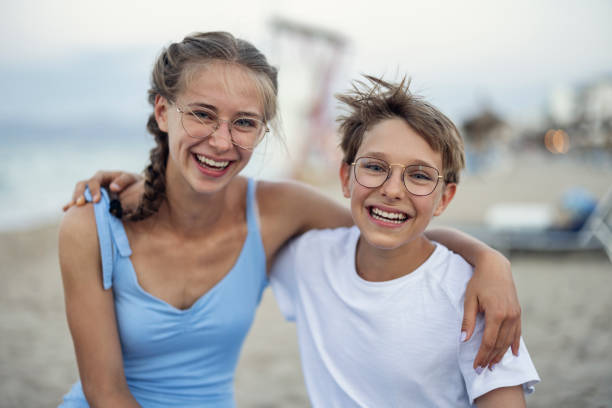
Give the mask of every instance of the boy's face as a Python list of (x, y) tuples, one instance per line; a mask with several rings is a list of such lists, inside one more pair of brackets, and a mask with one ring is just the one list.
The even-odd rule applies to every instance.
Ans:
[[(402, 167), (391, 166), (391, 174), (385, 183), (375, 188), (364, 187), (356, 181), (353, 167), (343, 162), (340, 173), (344, 196), (351, 199), (351, 210), (352, 216), (362, 235), (369, 244), (381, 249), (396, 249), (421, 237), (432, 217), (441, 214), (450, 202), (456, 190), (456, 184), (445, 184), (441, 179), (432, 193), (425, 196), (415, 196), (408, 191), (404, 183)], [(362, 157), (372, 157), (384, 160), (389, 164), (412, 165), (416, 164), (434, 167), (442, 175), (442, 153), (433, 151), (426, 141), (403, 120), (398, 118), (384, 119), (366, 132), (355, 159)]]

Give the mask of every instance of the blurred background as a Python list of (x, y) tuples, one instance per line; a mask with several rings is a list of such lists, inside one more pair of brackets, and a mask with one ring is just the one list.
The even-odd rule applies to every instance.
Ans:
[[(468, 160), (454, 203), (434, 224), (460, 227), (506, 253), (511, 259), (523, 310), (524, 337), (543, 381), (527, 404), (536, 407), (612, 407), (611, 298), (612, 277), (610, 221), (612, 170), (612, 1), (405, 1), (294, 1), (266, 0), (210, 2), (108, 1), (33, 0), (0, 4), (0, 88), (4, 97), (0, 107), (0, 261), (3, 285), (0, 301), (0, 407), (54, 407), (78, 375), (64, 315), (56, 249), (57, 224), (75, 183), (101, 169), (123, 169), (139, 173), (147, 163), (152, 142), (144, 127), (150, 109), (146, 100), (150, 70), (160, 48), (194, 31), (223, 30), (253, 42), (280, 71), (281, 130), (260, 146), (244, 174), (267, 179), (294, 178), (317, 186), (342, 201), (337, 175), (339, 160), (334, 118), (341, 112), (332, 95), (347, 90), (352, 80), (369, 73), (390, 80), (412, 77), (412, 88), (447, 114), (463, 130)], [(245, 347), (236, 380), (238, 406), (251, 407), (307, 406), (293, 326), (282, 321), (271, 294), (267, 292)]]

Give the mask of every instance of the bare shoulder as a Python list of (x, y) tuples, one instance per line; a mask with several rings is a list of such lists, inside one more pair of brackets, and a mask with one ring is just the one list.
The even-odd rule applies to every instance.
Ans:
[(95, 219), (93, 204), (90, 203), (80, 207), (74, 206), (69, 209), (64, 216), (60, 224), (59, 237), (60, 242), (64, 242), (69, 243), (74, 241), (76, 243), (78, 242), (85, 243), (92, 240), (97, 241), (96, 236), (97, 229)]
[(61, 270), (64, 277), (68, 274), (76, 272), (83, 269), (76, 267), (79, 265), (85, 266), (94, 262), (99, 264), (99, 250), (95, 217), (94, 213), (93, 204), (87, 204), (80, 207), (72, 207), (64, 216), (60, 226), (58, 243), (59, 245), (59, 254)]

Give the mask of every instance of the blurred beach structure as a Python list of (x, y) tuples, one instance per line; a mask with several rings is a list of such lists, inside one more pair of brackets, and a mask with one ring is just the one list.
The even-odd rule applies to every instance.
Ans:
[[(75, 182), (101, 169), (121, 169), (139, 173), (147, 162), (152, 142), (144, 127), (149, 110), (145, 100), (149, 70), (159, 45), (117, 50), (81, 50), (49, 65), (19, 64), (3, 59), (0, 64), (0, 84), (9, 97), (0, 114), (3, 131), (0, 155), (0, 288), (0, 407), (54, 407), (78, 376), (72, 345), (63, 310), (63, 296), (57, 256), (57, 234), (62, 204), (69, 200)], [(524, 232), (556, 230), (579, 231), (579, 223), (612, 186), (612, 64), (598, 59), (598, 69), (585, 69), (586, 75), (567, 77), (556, 86), (547, 83), (523, 98), (508, 84), (489, 94), (477, 80), (470, 86), (467, 67), (459, 68), (460, 78), (428, 76), (424, 60), (415, 64), (413, 88), (449, 115), (463, 131), (468, 161), (454, 201), (434, 225), (484, 229), (498, 233), (508, 227)], [(612, 296), (612, 263), (603, 249), (576, 248), (560, 251), (508, 251), (523, 310), (523, 336), (543, 382), (527, 400), (529, 407), (612, 407)], [(403, 72), (381, 61), (358, 64), (369, 56), (352, 41), (352, 35), (327, 24), (317, 25), (311, 19), (303, 22), (287, 11), (291, 18), (269, 17), (264, 31), (253, 40), (280, 68), (281, 134), (274, 134), (259, 147), (244, 174), (257, 178), (272, 179), (294, 178), (316, 186), (343, 203), (336, 171), (340, 162), (334, 119), (340, 112), (332, 95), (346, 90), (359, 73), (385, 74), (387, 80), (401, 79)], [(301, 372), (294, 326), (282, 320), (270, 290), (265, 294), (241, 356), (235, 385), (238, 407), (296, 407), (309, 406)], [(530, 105), (528, 112), (513, 105)], [(432, 61), (432, 73), (440, 70)], [(607, 42), (612, 50), (612, 35)]]

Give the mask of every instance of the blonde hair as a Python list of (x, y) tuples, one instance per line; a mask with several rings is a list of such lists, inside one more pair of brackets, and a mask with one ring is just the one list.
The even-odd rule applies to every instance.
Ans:
[(460, 171), (465, 167), (464, 146), (463, 141), (458, 130), (451, 120), (436, 108), (409, 90), (410, 80), (404, 77), (400, 83), (391, 83), (369, 75), (365, 75), (366, 82), (358, 80), (353, 82), (351, 90), (335, 97), (342, 103), (348, 112), (338, 118), (341, 141), (340, 146), (344, 154), (344, 162), (351, 164), (355, 159), (356, 154), (362, 142), (366, 131), (383, 120), (397, 117), (403, 120), (419, 134), (429, 145), (433, 150), (442, 154), (443, 169), (442, 174), (446, 183), (458, 183)]
[[(277, 96), (278, 92), (277, 69), (269, 64), (265, 56), (253, 45), (226, 32), (209, 32), (205, 33), (195, 33), (185, 37), (180, 43), (173, 43), (162, 50), (154, 65), (151, 77), (151, 86), (148, 92), (148, 101), (154, 107), (157, 95), (175, 103), (178, 94), (185, 89), (197, 69), (212, 62), (223, 62), (244, 67), (254, 80), (262, 98), (265, 122), (274, 121), (277, 115)], [(157, 212), (165, 196), (166, 188), (165, 174), (169, 151), (168, 142), (168, 134), (160, 129), (153, 113), (148, 118), (147, 129), (154, 137), (156, 145), (150, 152), (150, 163), (145, 169), (145, 191), (138, 207), (135, 211), (126, 214), (126, 218), (133, 221), (142, 220)]]

